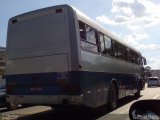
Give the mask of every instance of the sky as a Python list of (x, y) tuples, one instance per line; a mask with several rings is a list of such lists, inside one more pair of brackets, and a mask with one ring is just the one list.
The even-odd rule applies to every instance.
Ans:
[(138, 49), (147, 60), (147, 65), (154, 69), (160, 69), (160, 0), (0, 0), (0, 46), (6, 47), (7, 31), (7, 26), (9, 18), (27, 12), (47, 7), (63, 4), (67, 4), (71, 5), (75, 7), (97, 22), (110, 31), (116, 35), (124, 41), (130, 45)]

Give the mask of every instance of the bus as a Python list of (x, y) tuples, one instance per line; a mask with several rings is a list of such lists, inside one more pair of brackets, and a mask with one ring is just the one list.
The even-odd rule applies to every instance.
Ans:
[(91, 108), (96, 108), (107, 104), (109, 109), (114, 110), (117, 106), (118, 100), (131, 94), (138, 96), (140, 95), (140, 82), (141, 76), (145, 62), (144, 58), (139, 51), (127, 44), (90, 18), (75, 8), (68, 5), (58, 5), (33, 11), (16, 16), (10, 19), (8, 24), (7, 45), (6, 76), (7, 96), (6, 98), (8, 103), (23, 104), (59, 106), (85, 106)]

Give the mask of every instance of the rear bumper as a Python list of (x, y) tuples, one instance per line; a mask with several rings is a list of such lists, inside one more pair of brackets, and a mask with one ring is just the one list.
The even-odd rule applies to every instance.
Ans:
[(67, 105), (82, 105), (83, 103), (83, 95), (76, 95), (72, 96), (68, 95), (55, 95), (57, 96), (51, 95), (33, 95), (35, 96), (31, 95), (8, 95), (7, 94), (6, 99), (8, 103), (14, 102), (12, 103), (23, 104), (28, 104), (39, 105), (37, 104), (42, 105), (64, 105), (62, 104)]

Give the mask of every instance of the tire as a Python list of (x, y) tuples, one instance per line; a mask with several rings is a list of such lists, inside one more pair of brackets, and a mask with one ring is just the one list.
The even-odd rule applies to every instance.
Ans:
[(13, 110), (17, 109), (18, 105), (14, 103), (8, 103), (7, 106), (8, 110)]
[(115, 110), (117, 108), (118, 102), (118, 95), (117, 90), (115, 84), (112, 83), (110, 89), (109, 88), (108, 99), (108, 107), (110, 111)]

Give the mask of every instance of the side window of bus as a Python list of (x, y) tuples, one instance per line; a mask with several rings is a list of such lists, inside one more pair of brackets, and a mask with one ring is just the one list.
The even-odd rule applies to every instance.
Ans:
[(140, 62), (142, 58), (141, 58), (139, 54), (137, 54), (136, 58), (136, 62), (139, 66), (140, 64)]
[(79, 26), (80, 38), (84, 40), (86, 40), (86, 33), (85, 28), (85, 24), (80, 21), (79, 22)]
[(143, 61), (141, 56), (139, 54), (137, 57), (138, 64), (141, 65), (139, 66), (143, 65)]
[(104, 43), (104, 34), (100, 33), (99, 34), (100, 44), (101, 48), (101, 52), (104, 53), (105, 48)]
[(139, 64), (137, 63), (139, 63), (138, 60), (138, 56), (136, 52), (132, 51), (132, 59), (133, 63)]
[(122, 44), (118, 43), (117, 45), (117, 49), (118, 57), (122, 59), (123, 57), (123, 53)]
[(97, 31), (91, 27), (80, 21), (79, 22), (79, 29), (81, 40), (81, 46), (83, 50), (90, 52), (96, 52), (97, 54), (98, 50), (98, 47), (97, 40), (98, 42), (97, 37)]
[(113, 46), (114, 56), (117, 57), (118, 57), (117, 46), (118, 48), (117, 42), (113, 40), (113, 42), (112, 40)]
[(132, 62), (132, 54), (130, 49), (128, 48), (126, 48), (127, 56), (127, 61), (128, 61)]
[(136, 57), (135, 52), (131, 50), (132, 60), (133, 63), (136, 63), (135, 58), (136, 60)]
[(105, 47), (104, 54), (113, 55), (112, 47), (112, 43), (111, 38), (105, 35), (104, 36)]
[(127, 56), (127, 49), (124, 45), (123, 48), (123, 59), (127, 61), (128, 61)]
[(113, 40), (113, 44), (114, 52), (114, 56), (118, 58), (123, 58), (123, 52), (122, 45), (119, 43)]
[(96, 31), (92, 28), (90, 26), (86, 25), (86, 31), (87, 41), (91, 43), (96, 44)]

